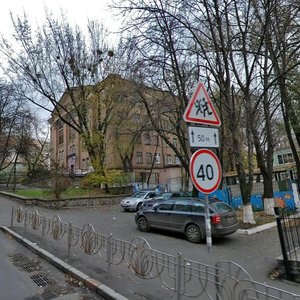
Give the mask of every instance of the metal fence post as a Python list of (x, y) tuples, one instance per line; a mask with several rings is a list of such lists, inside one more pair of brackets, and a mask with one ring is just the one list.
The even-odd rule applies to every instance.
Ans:
[(176, 282), (176, 286), (175, 290), (177, 294), (177, 300), (180, 300), (182, 295), (182, 291), (183, 287), (182, 282), (183, 277), (184, 277), (182, 273), (184, 271), (183, 266), (183, 260), (182, 253), (178, 253), (177, 259), (176, 274), (176, 279), (175, 277)]
[(216, 269), (215, 279), (216, 289), (216, 300), (221, 300), (220, 295), (221, 290), (220, 287), (220, 281), (219, 279), (220, 275), (220, 271), (218, 266), (216, 265), (218, 264), (215, 265)]
[(24, 231), (26, 231), (27, 225), (28, 219), (27, 221), (28, 217), (28, 212), (26, 208), (25, 212), (24, 223)]
[(277, 225), (278, 231), (281, 247), (283, 258), (286, 274), (288, 280), (292, 280), (291, 270), (289, 262), (284, 240), (282, 224), (281, 225), (280, 208), (278, 207), (274, 207), (275, 216)]
[(42, 225), (42, 239), (44, 239), (46, 228), (46, 218), (45, 214), (43, 214)]
[(11, 219), (11, 227), (13, 227), (14, 211), (14, 206), (12, 206)]
[(107, 273), (109, 274), (110, 273), (110, 269), (112, 262), (112, 255), (113, 251), (112, 246), (113, 246), (112, 239), (112, 233), (110, 233), (107, 238), (107, 252), (106, 261), (108, 265)]
[(69, 260), (70, 254), (70, 250), (72, 243), (72, 231), (73, 233), (72, 225), (71, 221), (68, 226), (68, 235), (67, 239), (68, 243), (68, 248), (67, 257)]

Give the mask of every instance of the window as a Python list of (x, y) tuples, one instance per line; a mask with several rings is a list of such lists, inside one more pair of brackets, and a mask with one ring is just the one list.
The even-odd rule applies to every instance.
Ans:
[(148, 164), (152, 164), (152, 153), (148, 152), (146, 154), (146, 163)]
[(58, 160), (64, 160), (64, 150), (62, 149), (58, 151)]
[(192, 207), (192, 211), (194, 212), (201, 213), (205, 213), (205, 206), (201, 203), (197, 203), (197, 202), (193, 204)]
[(173, 144), (176, 148), (178, 145), (177, 138), (173, 138)]
[(171, 154), (167, 154), (167, 164), (172, 164), (172, 158)]
[(188, 206), (188, 201), (184, 200), (179, 200), (177, 201), (176, 202), (174, 207), (174, 211), (179, 211), (186, 212), (192, 210), (189, 208), (191, 208), (189, 204)]
[(63, 133), (64, 135), (63, 129), (60, 129), (58, 132), (58, 143), (59, 145), (64, 143), (64, 137)]
[(88, 169), (90, 165), (90, 163), (89, 158), (83, 158), (82, 161), (82, 169)]
[(69, 126), (69, 130), (68, 131), (69, 135), (68, 136), (69, 140), (75, 138), (75, 133), (76, 133), (75, 129)]
[(285, 154), (277, 155), (278, 161), (279, 164), (283, 164), (290, 163), (294, 162), (294, 159), (292, 153), (287, 153)]
[(63, 120), (57, 120), (56, 124), (58, 129), (58, 130), (63, 129), (63, 125), (64, 125), (62, 121)]
[(151, 141), (150, 134), (146, 133), (148, 134), (144, 134), (144, 144), (147, 145), (151, 145)]
[(157, 196), (157, 193), (152, 192), (154, 193), (150, 193), (144, 198), (147, 199), (153, 198)]
[(161, 164), (161, 158), (160, 153), (156, 153), (155, 156), (155, 163), (157, 164)]
[(289, 163), (294, 162), (293, 154), (292, 153), (288, 153), (287, 156), (288, 162), (291, 162)]
[(143, 162), (143, 157), (142, 152), (136, 152), (136, 163), (138, 164), (142, 164)]
[(219, 202), (215, 202), (211, 204), (215, 209), (216, 207), (218, 211), (221, 212), (229, 212), (233, 211), (233, 208), (226, 204), (227, 203)]
[(175, 155), (175, 164), (178, 165), (180, 164), (180, 162), (179, 158)]
[(76, 154), (76, 147), (73, 143), (73, 145), (70, 145), (69, 148), (69, 154)]
[(157, 207), (158, 212), (159, 211), (168, 211), (172, 210), (172, 203), (165, 203), (160, 205)]

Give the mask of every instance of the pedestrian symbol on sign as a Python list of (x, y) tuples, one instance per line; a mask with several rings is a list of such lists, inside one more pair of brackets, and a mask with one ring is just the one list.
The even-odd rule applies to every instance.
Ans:
[(202, 99), (197, 99), (195, 103), (195, 107), (197, 108), (196, 115), (200, 114), (199, 113), (199, 112), (203, 115), (204, 119), (206, 116), (206, 112), (209, 116), (210, 114), (211, 116), (212, 112), (209, 107), (208, 104), (208, 103), (205, 98), (204, 96)]

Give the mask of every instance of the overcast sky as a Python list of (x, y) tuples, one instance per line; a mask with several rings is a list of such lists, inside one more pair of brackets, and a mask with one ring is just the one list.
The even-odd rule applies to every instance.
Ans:
[(109, 30), (113, 32), (118, 31), (120, 24), (108, 7), (110, 0), (84, 0), (80, 1), (72, 0), (8, 0), (2, 0), (0, 8), (0, 32), (6, 35), (13, 30), (12, 28), (10, 16), (10, 12), (12, 12), (14, 16), (21, 14), (25, 11), (33, 24), (43, 22), (45, 7), (59, 17), (61, 9), (67, 17), (69, 21), (77, 24), (81, 27), (86, 25), (88, 19), (92, 20), (96, 19), (104, 23)]
[[(78, 25), (85, 30), (87, 24), (87, 20), (97, 20), (102, 23), (108, 28), (110, 32), (117, 32), (121, 24), (109, 9), (108, 6), (111, 0), (84, 0), (82, 1), (70, 0), (2, 0), (0, 8), (0, 33), (9, 39), (9, 36), (12, 32), (12, 25), (10, 15), (10, 11), (14, 15), (12, 16), (23, 15), (24, 10), (25, 11), (32, 25), (44, 23), (45, 13), (45, 7), (56, 16), (60, 18), (61, 10), (70, 22)], [(36, 107), (38, 114), (47, 119), (50, 114)]]

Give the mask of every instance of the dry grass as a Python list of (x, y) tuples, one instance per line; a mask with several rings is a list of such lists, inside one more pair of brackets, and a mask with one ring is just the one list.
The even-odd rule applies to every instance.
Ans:
[(264, 211), (260, 211), (254, 212), (254, 218), (257, 224), (243, 223), (243, 211), (241, 210), (237, 210), (237, 214), (239, 223), (240, 224), (239, 227), (241, 229), (247, 229), (255, 227), (269, 223), (275, 222), (275, 216), (267, 215), (266, 215)]

